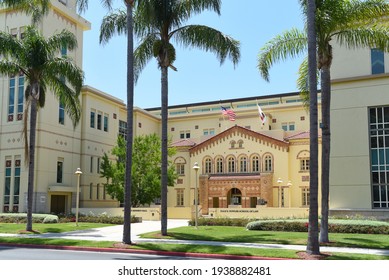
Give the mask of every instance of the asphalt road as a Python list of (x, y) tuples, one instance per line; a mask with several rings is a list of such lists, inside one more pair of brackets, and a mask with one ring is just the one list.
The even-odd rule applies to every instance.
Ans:
[(152, 255), (146, 254), (115, 253), (101, 252), (78, 251), (64, 250), (43, 249), (29, 248), (20, 248), (14, 247), (0, 246), (0, 260), (177, 260), (200, 259), (198, 258), (189, 258), (173, 256)]

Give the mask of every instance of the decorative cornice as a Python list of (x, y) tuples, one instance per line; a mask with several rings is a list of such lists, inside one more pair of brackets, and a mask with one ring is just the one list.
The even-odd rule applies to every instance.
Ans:
[(278, 140), (274, 138), (265, 135), (242, 127), (237, 125), (232, 127), (195, 146), (189, 150), (191, 156), (206, 149), (212, 145), (216, 144), (220, 141), (226, 141), (231, 136), (239, 134), (246, 138), (246, 137), (251, 138), (258, 141), (263, 142), (268, 145), (275, 146), (276, 148), (288, 151), (289, 143), (285, 141)]

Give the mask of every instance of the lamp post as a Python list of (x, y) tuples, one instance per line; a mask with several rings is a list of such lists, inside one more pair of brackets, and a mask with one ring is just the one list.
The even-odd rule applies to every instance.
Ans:
[(76, 225), (78, 228), (78, 221), (79, 205), (79, 198), (80, 182), (80, 176), (82, 173), (81, 169), (79, 168), (78, 167), (75, 173), (77, 175), (78, 179), (77, 184), (76, 201)]
[(195, 171), (195, 201), (195, 226), (197, 230), (198, 228), (198, 174), (199, 166), (197, 162), (196, 161), (193, 167), (193, 168)]
[(292, 194), (292, 189), (291, 191), (292, 185), (293, 185), (291, 181), (289, 179), (287, 186), (288, 186), (289, 196), (289, 208), (291, 208)]
[(283, 182), (281, 178), (278, 178), (277, 182), (278, 184), (278, 206), (280, 209), (281, 205), (281, 185)]

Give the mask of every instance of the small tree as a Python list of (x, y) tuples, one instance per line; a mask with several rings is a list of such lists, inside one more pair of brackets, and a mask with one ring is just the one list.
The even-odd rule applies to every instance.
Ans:
[[(132, 200), (131, 207), (138, 207), (142, 205), (150, 205), (155, 199), (160, 197), (161, 187), (161, 176), (160, 167), (161, 157), (161, 141), (156, 134), (142, 136), (138, 136), (134, 138), (132, 164), (132, 193), (131, 191)], [(122, 202), (124, 201), (125, 164), (126, 154), (126, 142), (123, 137), (119, 136), (116, 146), (112, 149), (112, 154), (116, 156), (116, 162), (110, 161), (107, 154), (104, 154), (101, 166), (101, 177), (106, 178), (106, 184), (107, 193), (112, 197)], [(168, 169), (168, 182), (171, 187), (174, 183), (177, 178), (174, 166), (171, 162)], [(175, 155), (175, 148), (169, 148), (169, 156)]]

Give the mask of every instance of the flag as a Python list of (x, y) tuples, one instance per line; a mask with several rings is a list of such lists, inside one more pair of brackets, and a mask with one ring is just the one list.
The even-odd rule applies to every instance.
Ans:
[(225, 107), (221, 106), (222, 114), (226, 116), (228, 116), (229, 120), (231, 121), (235, 121), (236, 117), (236, 116), (235, 112), (231, 109), (226, 109)]
[(264, 112), (263, 112), (261, 108), (257, 103), (258, 108), (259, 116), (262, 122), (262, 125), (264, 125), (266, 121), (266, 116)]

